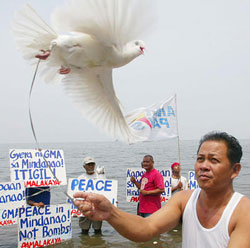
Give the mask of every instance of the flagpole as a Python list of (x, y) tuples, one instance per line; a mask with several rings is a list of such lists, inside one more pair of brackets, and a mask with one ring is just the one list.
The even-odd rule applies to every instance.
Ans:
[(177, 97), (175, 93), (175, 102), (176, 110), (175, 108), (176, 116), (176, 120), (177, 132), (177, 136), (178, 150), (178, 160), (180, 161), (178, 161), (181, 165), (181, 161), (180, 146), (180, 142), (179, 133), (178, 124), (177, 109)]
[(180, 151), (180, 143), (179, 134), (177, 138), (178, 138), (178, 158), (179, 162), (178, 160), (179, 164), (181, 164), (181, 160)]

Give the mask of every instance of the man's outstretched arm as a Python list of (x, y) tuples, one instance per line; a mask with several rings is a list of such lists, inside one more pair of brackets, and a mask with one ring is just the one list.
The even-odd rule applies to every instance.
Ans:
[(178, 223), (182, 214), (182, 201), (183, 197), (178, 194), (171, 199), (169, 201), (165, 206), (147, 218), (143, 218), (139, 216), (127, 213), (113, 206), (109, 200), (107, 200), (104, 196), (97, 194), (83, 192), (79, 192), (74, 194), (74, 198), (84, 198), (84, 200), (75, 200), (75, 204), (84, 215), (89, 218), (95, 221), (99, 221), (104, 220), (108, 221), (121, 235), (131, 240), (138, 242), (143, 242), (151, 240), (153, 237), (170, 230), (175, 227)]

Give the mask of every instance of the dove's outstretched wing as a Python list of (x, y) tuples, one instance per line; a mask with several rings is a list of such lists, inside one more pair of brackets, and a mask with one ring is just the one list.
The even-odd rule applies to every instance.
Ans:
[(55, 10), (52, 14), (52, 21), (53, 25), (57, 30), (64, 31), (75, 31), (90, 34), (107, 46), (116, 45), (117, 47), (121, 47), (125, 44), (132, 40), (141, 39), (141, 35), (149, 31), (149, 29), (155, 21), (154, 22), (156, 7), (156, 1), (150, 0), (107, 0), (109, 1), (101, 0), (70, 0), (63, 6)]
[(50, 47), (50, 42), (57, 37), (57, 33), (44, 21), (40, 17), (36, 12), (30, 5), (26, 4), (24, 8), (16, 13), (12, 26), (12, 29), (16, 43), (18, 48), (21, 52), (25, 59), (34, 60), (36, 55), (38, 54), (40, 50), (48, 50)]
[[(41, 50), (46, 51), (50, 49), (50, 45), (52, 40), (57, 39), (58, 35), (38, 14), (29, 4), (26, 4), (23, 9), (19, 10), (15, 15), (12, 25), (12, 33), (13, 33), (17, 48), (21, 53), (24, 59), (28, 60), (29, 63), (33, 64), (37, 62), (35, 56), (41, 52)], [(46, 82), (54, 82), (59, 81), (60, 77), (58, 73), (58, 66), (51, 63), (49, 59), (41, 64), (41, 74)]]
[(110, 68), (86, 69), (82, 70), (78, 69), (73, 69), (71, 73), (66, 75), (62, 81), (66, 93), (79, 108), (87, 119), (105, 132), (113, 137), (128, 143), (134, 143), (142, 139), (133, 134), (133, 130), (128, 126), (121, 111), (118, 100), (115, 94), (112, 81), (112, 71)]

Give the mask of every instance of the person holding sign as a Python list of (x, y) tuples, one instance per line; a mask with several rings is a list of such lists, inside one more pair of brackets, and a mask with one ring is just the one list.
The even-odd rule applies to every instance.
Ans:
[(131, 179), (131, 183), (132, 181), (140, 191), (139, 200), (139, 212), (140, 216), (144, 217), (148, 217), (149, 216), (156, 211), (161, 208), (161, 197), (160, 199), (161, 194), (165, 192), (164, 182), (163, 177), (154, 167), (154, 161), (152, 156), (150, 155), (145, 155), (142, 162), (142, 167), (147, 171), (142, 175), (140, 183), (136, 181), (136, 180), (132, 175)]
[(182, 190), (186, 190), (188, 189), (188, 185), (187, 180), (185, 177), (181, 176), (180, 171), (181, 171), (180, 164), (176, 162), (171, 165), (172, 173), (172, 179), (171, 177), (172, 185), (172, 195), (177, 192)]
[(196, 177), (200, 188), (193, 190), (184, 190), (176, 193), (168, 202), (165, 206), (147, 218), (142, 217), (124, 212), (113, 206), (106, 198), (101, 195), (81, 192), (75, 193), (74, 197), (83, 199), (75, 200), (75, 203), (83, 214), (94, 220), (107, 220), (120, 234), (133, 241), (142, 242), (150, 240), (155, 236), (173, 229), (180, 221), (183, 217), (182, 232), (182, 247), (207, 248), (217, 248), (250, 247), (250, 237), (249, 233), (250, 227), (250, 199), (234, 191), (233, 186), (233, 181), (239, 174), (241, 167), (240, 161), (242, 156), (242, 149), (237, 139), (230, 135), (224, 132), (213, 132), (206, 135), (201, 139), (197, 153), (195, 168)]
[[(83, 162), (83, 166), (86, 172), (78, 177), (78, 179), (84, 178), (91, 179), (106, 179), (106, 177), (104, 173), (104, 169), (102, 169), (98, 170), (99, 173), (96, 172), (95, 168), (96, 164), (93, 158), (88, 156), (89, 157), (85, 157)], [(83, 235), (84, 234), (88, 234), (89, 230), (91, 226), (91, 224), (94, 229), (94, 231), (96, 234), (101, 233), (102, 221), (93, 221), (90, 219), (84, 216), (79, 218), (79, 225), (82, 230)]]
[(29, 187), (31, 188), (26, 188), (25, 193), (26, 191), (26, 202), (31, 206), (43, 207), (46, 205), (50, 205), (50, 187)]

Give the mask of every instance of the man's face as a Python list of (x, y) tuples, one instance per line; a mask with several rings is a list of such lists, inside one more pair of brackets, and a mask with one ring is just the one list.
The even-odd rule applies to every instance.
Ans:
[(93, 174), (95, 170), (95, 163), (89, 163), (84, 166), (84, 167), (86, 171), (87, 174)]
[(151, 159), (150, 157), (144, 157), (142, 163), (142, 167), (147, 171), (149, 171), (153, 169), (154, 163)]
[(231, 166), (229, 160), (227, 156), (227, 148), (226, 144), (222, 141), (205, 141), (201, 146), (199, 151), (197, 155), (197, 159), (195, 165), (195, 171), (197, 180), (200, 188), (205, 189), (210, 189), (215, 190), (224, 187), (228, 187), (229, 184), (231, 184), (233, 178), (239, 174), (235, 175), (234, 170), (234, 166)]
[(173, 173), (180, 173), (180, 164), (179, 166), (178, 164), (174, 166), (172, 170)]

